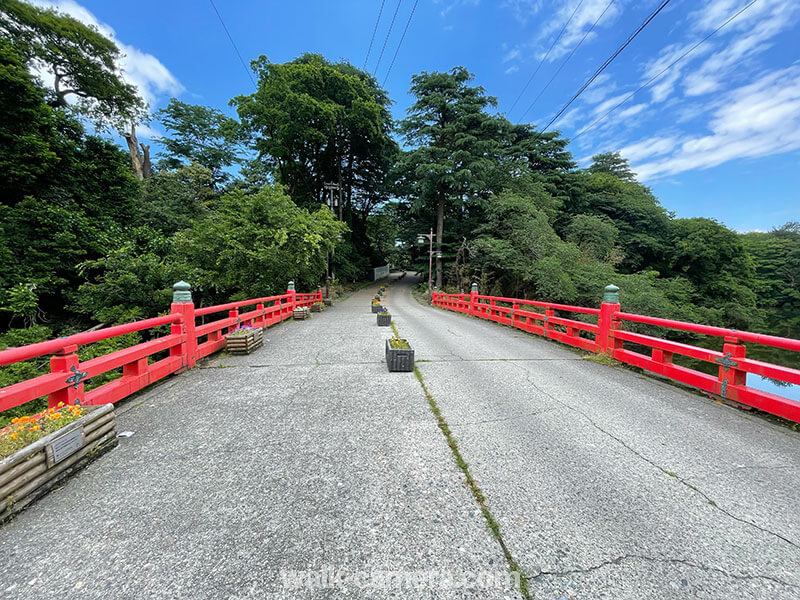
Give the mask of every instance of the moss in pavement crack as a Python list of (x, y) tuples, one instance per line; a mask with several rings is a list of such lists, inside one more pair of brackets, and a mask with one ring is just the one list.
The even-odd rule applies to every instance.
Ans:
[(452, 453), (456, 464), (465, 477), (466, 483), (479, 507), (489, 530), (500, 546), (511, 572), (518, 574), (519, 578), (520, 591), (524, 598), (529, 599), (534, 598), (529, 589), (529, 583), (522, 569), (505, 544), (499, 524), (490, 511), (486, 497), (478, 485), (460, 451), (456, 440), (435, 400), (427, 388), (420, 370), (415, 365), (414, 372), (421, 386), (430, 408), (436, 419), (438, 426), (443, 434)]

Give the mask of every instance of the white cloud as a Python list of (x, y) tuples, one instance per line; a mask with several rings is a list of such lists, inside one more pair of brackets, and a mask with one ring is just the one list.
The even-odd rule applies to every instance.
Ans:
[(550, 53), (547, 60), (552, 62), (568, 54), (590, 29), (595, 21), (603, 14), (594, 31), (587, 37), (587, 41), (595, 37), (598, 29), (611, 26), (622, 13), (621, 2), (615, 2), (609, 6), (609, 0), (585, 0), (578, 6), (580, 0), (570, 0), (556, 4), (560, 7), (553, 18), (549, 20), (539, 33), (539, 37), (544, 47), (539, 58), (543, 57), (555, 38), (570, 18), (574, 11), (575, 13), (558, 42)]
[[(124, 43), (117, 39), (115, 31), (107, 24), (101, 22), (88, 10), (73, 0), (29, 0), (35, 5), (46, 8), (54, 8), (60, 12), (67, 14), (85, 24), (94, 26), (104, 35), (116, 43), (123, 55), (117, 63), (123, 74), (123, 79), (136, 87), (140, 95), (151, 107), (156, 105), (159, 99), (165, 95), (176, 95), (185, 90), (174, 75), (154, 56), (142, 51), (135, 47)], [(48, 80), (52, 80), (51, 73)]]
[(504, 71), (505, 76), (506, 75), (510, 75), (518, 71), (519, 70), (519, 66), (515, 65), (513, 65), (509, 67)]
[(503, 57), (502, 62), (508, 62), (519, 57), (520, 56), (520, 52), (519, 48), (516, 47), (511, 50), (507, 52), (505, 56)]
[[(722, 103), (714, 111), (708, 125), (710, 133), (700, 136), (688, 136), (681, 140), (675, 140), (675, 150), (660, 157), (634, 166), (642, 181), (695, 169), (706, 169), (734, 159), (767, 156), (800, 149), (800, 64), (787, 68), (771, 72), (752, 83), (727, 92)], [(640, 152), (639, 158), (648, 158), (642, 153), (642, 148), (667, 144), (663, 138), (655, 138), (627, 146), (629, 157), (636, 161), (636, 151)]]
[(536, 15), (542, 9), (542, 0), (507, 0), (501, 5), (505, 8), (509, 8), (517, 21), (524, 25), (528, 22), (530, 18)]

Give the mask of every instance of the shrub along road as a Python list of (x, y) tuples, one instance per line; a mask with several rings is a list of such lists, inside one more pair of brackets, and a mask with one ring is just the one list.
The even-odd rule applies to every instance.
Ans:
[[(382, 356), (389, 328), (378, 328), (368, 306), (374, 286), (305, 321), (288, 322), (265, 332), (265, 347), (250, 356), (218, 356), (122, 406), (118, 429), (135, 435), (0, 529), (0, 598), (521, 598), (510, 588), (441, 589), (441, 579), (420, 589), (374, 589), (363, 584), (390, 571), (461, 574), (500, 573), (517, 563), (528, 576), (527, 598), (797, 598), (800, 592), (800, 523), (793, 509), (800, 464), (800, 434), (632, 372), (586, 361), (571, 350), (508, 328), (420, 305), (410, 294), (411, 276), (391, 287), (387, 302), (400, 333), (415, 345), (419, 379), (412, 373), (388, 373)], [(362, 577), (362, 581), (338, 589), (294, 590), (281, 578), (295, 570)]]
[(531, 594), (540, 598), (800, 598), (800, 524), (795, 507), (800, 474), (800, 433), (637, 373), (588, 361), (564, 346), (500, 325), (421, 305), (410, 294), (410, 276), (397, 284), (389, 302), (400, 334), (415, 345), (420, 375), (448, 426), (499, 527), (506, 547), (528, 576)]

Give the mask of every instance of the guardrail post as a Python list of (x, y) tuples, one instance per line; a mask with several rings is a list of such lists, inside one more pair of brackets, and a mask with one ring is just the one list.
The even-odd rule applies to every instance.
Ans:
[(235, 309), (229, 310), (229, 318), (234, 318), (238, 321), (235, 326), (226, 328), (226, 333), (230, 333), (231, 330), (237, 328), (243, 324), (239, 318), (239, 313), (238, 308), (233, 308)]
[(70, 404), (75, 404), (76, 401), (83, 397), (84, 385), (82, 381), (87, 375), (79, 370), (78, 345), (68, 345), (51, 357), (50, 362), (50, 369), (51, 373), (62, 373), (65, 382), (71, 384), (67, 387), (53, 392), (48, 396), (48, 408), (55, 408), (59, 403)]
[(552, 329), (551, 318), (555, 316), (555, 310), (549, 307), (545, 307), (544, 313), (543, 326), (543, 335), (548, 338), (552, 336), (550, 333)]
[(595, 341), (597, 345), (599, 353), (604, 353), (613, 357), (614, 351), (617, 346), (617, 342), (613, 339), (613, 331), (619, 326), (615, 315), (620, 311), (619, 292), (619, 288), (612, 284), (605, 287), (598, 320), (598, 326), (599, 330)]
[(735, 337), (730, 337), (726, 336), (724, 339), (723, 349), (724, 357), (715, 359), (719, 364), (718, 377), (720, 381), (720, 396), (727, 399), (736, 400), (736, 394), (729, 395), (728, 390), (728, 385), (746, 385), (746, 372), (742, 370), (737, 369), (738, 363), (735, 359), (745, 358), (746, 349), (745, 345), (739, 343), (739, 339)]
[(184, 334), (185, 339), (184, 343), (170, 348), (170, 356), (183, 356), (182, 363), (184, 368), (191, 368), (195, 366), (197, 359), (197, 338), (195, 332), (195, 322), (194, 307), (190, 285), (184, 281), (179, 281), (173, 285), (173, 300), (171, 307), (171, 314), (181, 314), (182, 318), (180, 322), (173, 323), (170, 330), (170, 334)]
[(469, 314), (473, 316), (477, 315), (478, 289), (478, 284), (475, 282), (473, 282), (471, 288), (470, 297), (470, 301)]
[(263, 303), (258, 303), (256, 306), (256, 310), (259, 311), (259, 315), (254, 319), (254, 325), (259, 328), (264, 329), (268, 326), (266, 324), (265, 313), (265, 308)]

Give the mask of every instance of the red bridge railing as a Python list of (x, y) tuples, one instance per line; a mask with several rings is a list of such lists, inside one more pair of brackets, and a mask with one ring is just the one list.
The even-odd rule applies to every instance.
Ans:
[[(184, 281), (174, 285), (174, 295), (170, 314), (29, 345), (0, 351), (0, 367), (50, 354), (50, 372), (0, 389), (0, 412), (47, 395), (50, 407), (59, 403), (88, 405), (114, 403), (169, 375), (195, 366), (197, 360), (224, 348), (224, 335), (231, 329), (242, 326), (268, 327), (291, 317), (295, 307), (308, 306), (322, 300), (322, 292), (298, 294), (291, 281), (285, 294), (195, 309), (189, 287)], [(169, 333), (130, 347), (81, 362), (77, 353), (80, 346), (130, 333), (154, 329), (170, 325)], [(89, 379), (122, 367), (121, 377), (86, 392), (83, 387)], [(220, 314), (228, 315), (197, 325), (197, 318)], [(168, 350), (168, 356), (152, 361), (151, 357)]]
[[(479, 295), (475, 284), (471, 294), (456, 294), (432, 293), (432, 304), (441, 308), (489, 320), (536, 334), (595, 353), (604, 353), (623, 363), (635, 366), (710, 393), (800, 423), (800, 402), (747, 385), (747, 372), (791, 384), (800, 385), (800, 370), (746, 357), (746, 343), (755, 344), (800, 353), (800, 340), (621, 312), (617, 286), (607, 286), (600, 309), (520, 299)], [(625, 322), (638, 323), (670, 330), (696, 333), (723, 339), (722, 352), (625, 330)], [(719, 370), (716, 376), (672, 362), (676, 354), (709, 363)], [(555, 315), (555, 311), (596, 316), (595, 324)], [(650, 354), (641, 353), (641, 348), (649, 348)]]

